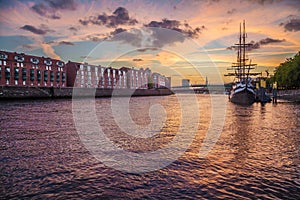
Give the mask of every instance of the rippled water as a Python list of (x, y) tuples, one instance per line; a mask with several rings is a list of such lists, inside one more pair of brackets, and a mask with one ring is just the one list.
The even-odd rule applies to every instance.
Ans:
[[(199, 152), (211, 119), (210, 95), (198, 95), (199, 105), (199, 113), (196, 109), (190, 116), (200, 113), (200, 123), (195, 136), (187, 151), (179, 158), (168, 166), (155, 171), (138, 174), (124, 172), (108, 167), (98, 160), (94, 158), (83, 144), (76, 130), (72, 112), (72, 100), (47, 100), (0, 102), (0, 198), (70, 198), (74, 199), (91, 198), (117, 198), (175, 199), (193, 199), (197, 198), (218, 199), (230, 198), (235, 199), (300, 199), (300, 104), (281, 102), (275, 105), (269, 104), (263, 105), (254, 103), (250, 108), (227, 103), (226, 118), (222, 132), (216, 144), (206, 157), (200, 159)], [(180, 127), (181, 111), (176, 95), (161, 97), (136, 97), (130, 99), (130, 114), (135, 123), (142, 127), (152, 122), (148, 111), (152, 105), (161, 104), (165, 110), (166, 121), (159, 134), (149, 138), (136, 138), (124, 133), (115, 123), (111, 108), (111, 98), (96, 99), (95, 109), (98, 117), (98, 121), (107, 137), (117, 146), (129, 152), (151, 152), (167, 146), (174, 138)], [(86, 99), (80, 100), (75, 100), (82, 104), (82, 112), (85, 112), (84, 107), (93, 101)]]

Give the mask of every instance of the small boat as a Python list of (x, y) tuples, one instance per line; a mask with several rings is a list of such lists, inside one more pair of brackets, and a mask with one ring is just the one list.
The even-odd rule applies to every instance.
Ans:
[(252, 80), (250, 76), (252, 75), (255, 76), (261, 74), (259, 73), (250, 73), (251, 69), (255, 69), (256, 64), (252, 64), (249, 60), (246, 54), (247, 49), (253, 44), (249, 43), (246, 43), (245, 20), (243, 23), (243, 30), (242, 32), (241, 23), (240, 26), (239, 43), (231, 47), (236, 50), (237, 50), (237, 62), (233, 63), (232, 64), (231, 68), (227, 69), (229, 70), (233, 70), (235, 72), (226, 74), (225, 76), (234, 76), (235, 78), (229, 96), (230, 101), (237, 104), (250, 105), (255, 102), (256, 96), (255, 88), (252, 84)]

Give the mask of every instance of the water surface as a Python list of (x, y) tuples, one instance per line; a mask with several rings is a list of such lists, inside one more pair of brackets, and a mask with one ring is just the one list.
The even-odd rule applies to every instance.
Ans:
[[(198, 130), (192, 143), (184, 154), (174, 162), (165, 168), (155, 171), (139, 174), (122, 172), (106, 166), (93, 157), (81, 141), (74, 124), (72, 110), (72, 100), (45, 100), (0, 102), (0, 197), (13, 199), (40, 198), (69, 198), (76, 199), (101, 197), (116, 199), (120, 198), (173, 199), (193, 199), (197, 198), (218, 199), (230, 198), (235, 199), (251, 199), (255, 198), (268, 199), (300, 199), (300, 161), (300, 105), (283, 102), (276, 104), (254, 104), (248, 107), (227, 103), (226, 118), (221, 136), (212, 150), (205, 158), (199, 158), (199, 151), (211, 120), (209, 95), (198, 95), (200, 118)], [(115, 124), (110, 107), (111, 102), (109, 98), (96, 99), (96, 110), (98, 121), (109, 139), (119, 147), (131, 152), (150, 152), (166, 146), (174, 137), (180, 125), (181, 109), (175, 95), (162, 97), (136, 97), (130, 99), (130, 113), (133, 120), (140, 126), (144, 126), (150, 123), (149, 108), (156, 103), (164, 106), (167, 119), (159, 134), (151, 138), (135, 138), (125, 133)], [(82, 105), (91, 101), (87, 99), (82, 99)]]

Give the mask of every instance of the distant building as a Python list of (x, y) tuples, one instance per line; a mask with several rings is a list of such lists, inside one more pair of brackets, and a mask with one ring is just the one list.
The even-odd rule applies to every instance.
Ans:
[(21, 86), (44, 87), (68, 87), (91, 88), (108, 88), (112, 89), (116, 88), (121, 89), (127, 88), (132, 89), (142, 89), (155, 88), (159, 88), (170, 87), (171, 79), (164, 76), (158, 73), (152, 73), (149, 68), (145, 69), (142, 68), (138, 69), (123, 67), (121, 69), (117, 69), (110, 67), (91, 65), (87, 63), (81, 63), (69, 61), (67, 64), (60, 60), (30, 55), (27, 55), (23, 53), (0, 51), (0, 86)]
[(153, 83), (153, 87), (156, 88), (170, 88), (171, 84), (171, 77), (166, 77), (158, 73), (154, 72), (154, 74), (153, 72), (151, 76)]
[(190, 80), (188, 79), (182, 79), (182, 87), (189, 87), (190, 85)]
[(60, 60), (30, 55), (27, 55), (23, 53), (0, 51), (0, 86), (28, 86), (51, 87), (66, 87), (66, 71), (64, 62), (60, 61)]
[(149, 74), (152, 72), (148, 69), (144, 70), (143, 68), (137, 69), (125, 67), (123, 67), (119, 69), (119, 70), (126, 73), (127, 81), (127, 88), (134, 89), (147, 89), (148, 87), (148, 82)]
[(151, 71), (142, 69), (144, 68), (138, 69), (124, 67), (117, 69), (111, 67), (107, 67), (91, 65), (87, 63), (81, 63), (69, 61), (66, 65), (67, 71), (67, 77), (68, 81), (67, 82), (69, 87), (92, 88), (115, 88), (122, 89), (126, 88), (133, 89), (148, 89), (148, 78)]

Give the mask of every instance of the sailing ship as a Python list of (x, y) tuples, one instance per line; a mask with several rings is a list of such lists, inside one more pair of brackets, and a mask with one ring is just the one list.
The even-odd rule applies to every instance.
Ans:
[(253, 103), (256, 99), (256, 95), (255, 88), (252, 84), (252, 80), (250, 76), (255, 76), (261, 73), (251, 73), (250, 71), (255, 68), (256, 64), (251, 63), (251, 60), (249, 60), (247, 54), (246, 56), (246, 51), (251, 47), (252, 43), (246, 43), (245, 21), (243, 21), (243, 31), (240, 23), (239, 43), (231, 47), (237, 51), (237, 61), (231, 64), (233, 65), (227, 70), (235, 71), (224, 75), (227, 76), (234, 76), (235, 78), (232, 88), (230, 92), (229, 97), (230, 101), (237, 104), (249, 105)]

